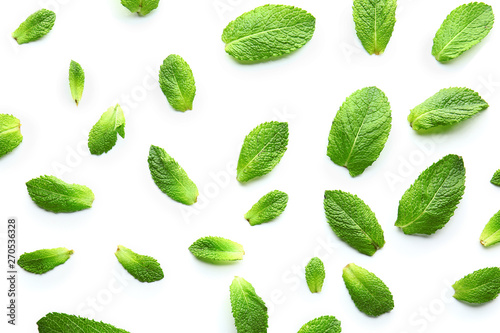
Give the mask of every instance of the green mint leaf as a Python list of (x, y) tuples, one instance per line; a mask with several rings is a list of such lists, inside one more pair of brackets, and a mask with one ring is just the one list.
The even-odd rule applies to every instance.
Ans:
[(157, 146), (151, 145), (148, 160), (151, 175), (155, 183), (161, 191), (168, 195), (171, 199), (187, 205), (191, 205), (195, 203), (199, 194), (197, 187), (184, 170), (174, 159), (167, 154), (165, 150)]
[(325, 277), (325, 271), (323, 262), (317, 257), (315, 257), (310, 260), (305, 269), (305, 275), (308, 286), (311, 293), (317, 293), (321, 292), (323, 285)]
[(242, 260), (245, 253), (242, 245), (239, 244), (230, 240), (219, 237), (214, 237), (210, 236), (208, 237), (200, 238), (189, 247), (190, 252), (197, 258), (203, 261), (211, 263), (228, 263), (240, 260)]
[(262, 298), (257, 295), (253, 286), (243, 278), (239, 277), (235, 277), (230, 287), (230, 297), (233, 315), (238, 333), (266, 333), (268, 326), (268, 317), (267, 308)]
[(467, 88), (447, 88), (440, 91), (419, 105), (412, 109), (408, 117), (411, 127), (415, 130), (427, 130), (435, 127), (452, 125), (472, 117), (477, 113), (488, 108), (489, 105), (481, 98), (477, 92)]
[(88, 187), (76, 184), (69, 184), (53, 176), (43, 176), (31, 180), (26, 183), (28, 192), (32, 200), (41, 208), (51, 212), (59, 213), (63, 212), (66, 213), (80, 211), (86, 209), (91, 208), (94, 200), (94, 194)]
[(405, 234), (424, 234), (429, 235), (444, 227), (450, 220), (465, 191), (465, 170), (463, 159), (457, 155), (449, 154), (422, 172), (414, 183), (404, 194), (399, 202), (398, 217), (395, 226), (401, 228)]
[(160, 68), (159, 79), (160, 86), (169, 103), (175, 110), (184, 112), (192, 109), (196, 91), (195, 80), (191, 69), (187, 62), (180, 56), (173, 54), (167, 57)]
[(157, 8), (160, 0), (121, 0), (121, 4), (128, 9), (133, 13), (138, 13), (139, 16), (143, 16), (146, 15), (152, 11)]
[(323, 316), (317, 318), (310, 321), (304, 325), (302, 327), (298, 332), (299, 333), (341, 333), (341, 322), (333, 316)]
[[(490, 181), (493, 185), (500, 186), (500, 169), (496, 171), (493, 176), (491, 180)], [(1, 153), (0, 155), (1, 157)]]
[(374, 274), (361, 267), (354, 264), (348, 264), (343, 270), (343, 280), (356, 307), (362, 312), (369, 316), (376, 317), (388, 312), (394, 308), (393, 296), (387, 286)]
[(362, 174), (366, 168), (373, 164), (379, 156), (384, 147), (389, 135), (392, 120), (390, 105), (386, 96), (381, 90), (375, 87), (367, 87), (353, 93), (343, 104), (337, 113), (333, 121), (329, 138), (327, 154), (334, 163), (347, 168), (352, 177)]
[(11, 115), (5, 114), (0, 114), (0, 157), (1, 157), (14, 150), (18, 146), (19, 146), (23, 139), (20, 129), (21, 125), (19, 119)]
[(480, 241), (483, 246), (488, 247), (495, 244), (500, 242), (500, 210), (491, 218), (484, 228), (480, 236)]
[(73, 250), (68, 250), (67, 248), (61, 247), (62, 248), (46, 249), (39, 250), (32, 252), (23, 254), (19, 257), (18, 261), (18, 265), (25, 270), (32, 273), (39, 274), (43, 274), (66, 262), (70, 257), (73, 253)]
[(252, 226), (268, 222), (273, 220), (279, 216), (283, 213), (287, 205), (288, 200), (288, 196), (286, 193), (276, 190), (268, 193), (264, 196), (246, 213), (244, 217), (250, 224)]
[(70, 332), (93, 333), (97, 332), (104, 333), (130, 333), (122, 329), (119, 329), (109, 324), (104, 323), (77, 316), (53, 312), (48, 314), (37, 322), (39, 333), (66, 333)]
[(27, 43), (38, 40), (50, 32), (55, 22), (56, 17), (56, 13), (46, 9), (42, 9), (30, 15), (12, 34), (12, 37), (16, 40), (18, 44), (22, 44)]
[(396, 19), (395, 15), (397, 6), (397, 0), (354, 0), (353, 5), (353, 16), (357, 35), (366, 51), (371, 55), (374, 54), (379, 55), (383, 53), (386, 47), (389, 42), (393, 32)]
[(84, 88), (85, 78), (85, 74), (83, 69), (80, 64), (72, 60), (71, 61), (69, 71), (69, 80), (70, 88), (73, 100), (75, 101), (77, 106), (81, 100)]
[(156, 259), (149, 256), (143, 255), (138, 254), (127, 248), (121, 245), (119, 245), (115, 255), (118, 260), (123, 267), (135, 278), (141, 282), (149, 282), (147, 283), (158, 281), (164, 278), (164, 273)]
[(272, 121), (261, 124), (254, 129), (246, 136), (240, 153), (237, 168), (237, 179), (241, 182), (247, 182), (254, 178), (263, 176), (271, 172), (280, 161), (287, 149), (288, 141), (288, 123)]
[(478, 304), (485, 303), (494, 300), (500, 292), (500, 268), (496, 267), (491, 267), (478, 270), (466, 276), (453, 284), (453, 287), (455, 291), (454, 298), (461, 301)]
[(383, 247), (385, 243), (383, 231), (370, 207), (363, 202), (358, 196), (342, 191), (337, 190), (335, 191), (325, 191), (324, 200), (324, 207), (327, 219), (332, 229), (338, 237), (355, 249), (364, 254), (371, 256), (379, 249)]
[(222, 34), (222, 40), (225, 44), (225, 51), (235, 58), (241, 61), (260, 61), (282, 56), (290, 53), (304, 46), (313, 36), (315, 29), (315, 18), (309, 13), (302, 9), (296, 7), (285, 5), (263, 5), (243, 14), (227, 25)]
[(89, 134), (88, 145), (91, 154), (98, 155), (109, 152), (115, 145), (117, 141), (117, 136), (120, 135), (123, 139), (125, 136), (125, 117), (122, 109), (118, 104), (114, 107), (110, 107), (107, 111), (103, 113), (98, 122), (94, 125)]
[(452, 11), (444, 21), (434, 37), (434, 43), (432, 49), (432, 54), (439, 62), (447, 62), (457, 57), (477, 44), (485, 37), (486, 37), (493, 26), (494, 20), (494, 15), (491, 6), (481, 3), (473, 2), (471, 3), (462, 5)]

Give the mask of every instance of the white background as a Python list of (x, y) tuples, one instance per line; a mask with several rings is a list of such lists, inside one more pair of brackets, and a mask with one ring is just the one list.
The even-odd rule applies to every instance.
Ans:
[[(446, 66), (437, 62), (430, 54), (433, 36), (448, 13), (465, 1), (400, 0), (395, 31), (383, 56), (369, 56), (361, 47), (353, 29), (351, 1), (289, 0), (284, 2), (306, 9), (317, 18), (315, 36), (305, 47), (281, 60), (242, 66), (225, 53), (220, 37), (228, 21), (268, 1), (260, 0), (162, 0), (158, 9), (142, 19), (128, 12), (118, 1), (29, 0), (6, 2), (0, 14), (0, 112), (12, 114), (21, 119), (24, 141), (15, 151), (0, 159), (0, 216), (4, 230), (8, 216), (19, 218), (19, 253), (64, 246), (76, 251), (67, 263), (41, 276), (19, 271), (18, 325), (8, 332), (36, 332), (36, 321), (52, 310), (90, 317), (133, 332), (235, 332), (229, 299), (229, 285), (235, 275), (249, 280), (269, 307), (269, 332), (297, 332), (305, 322), (322, 315), (334, 315), (341, 321), (344, 332), (416, 332), (483, 331), (496, 327), (500, 300), (472, 308), (451, 298), (450, 284), (476, 269), (497, 265), (500, 247), (483, 248), (477, 239), (490, 217), (500, 209), (500, 189), (488, 183), (500, 163), (497, 143), (500, 138), (498, 104), (500, 43), (497, 26), (482, 43)], [(353, 91), (374, 84), (386, 93), (392, 106), (393, 128), (380, 158), (360, 176), (353, 179), (325, 155), (331, 123), (340, 105)], [(463, 155), (467, 170), (466, 192), (449, 225), (430, 237), (407, 236), (394, 227), (399, 199), (421, 171), (448, 153)], [(386, 246), (372, 257), (362, 255), (339, 240), (327, 224), (323, 210), (323, 191), (339, 189), (359, 195), (374, 211), (385, 232)], [(461, 85), (477, 90), (492, 107), (442, 135), (417, 135), (407, 124), (408, 111), (442, 88)], [(269, 175), (243, 186), (236, 181), (234, 167), (245, 135), (257, 125), (270, 119), (290, 122), (289, 149), (279, 165)], [(72, 214), (54, 214), (38, 208), (29, 198), (24, 182), (44, 174), (55, 175), (68, 182), (88, 185), (96, 196), (92, 209)], [(352, 261), (382, 278), (394, 294), (395, 310), (378, 318), (369, 318), (355, 308), (342, 281), (342, 268)], [(189, 208), (173, 201), (156, 188), (148, 172), (147, 157), (150, 144), (161, 146), (181, 164), (200, 189), (199, 203)], [(181, 55), (191, 66), (198, 86), (193, 111), (182, 113), (172, 110), (157, 83), (157, 73), (162, 62), (171, 52)], [(89, 156), (86, 149), (87, 134), (104, 111), (119, 102), (126, 111), (126, 134), (106, 156)], [(227, 266), (213, 266), (196, 260), (187, 249), (199, 236), (222, 236), (243, 244), (247, 254), (242, 262)], [(131, 279), (113, 256), (118, 243), (160, 260), (166, 278), (149, 285)], [(242, 216), (262, 195), (277, 188), (290, 195), (287, 211), (274, 222), (251, 228)], [(52, 32), (40, 41), (18, 46), (9, 35), (30, 14), (43, 7), (57, 11), (57, 19)], [(324, 260), (327, 276), (322, 294), (310, 294), (303, 276), (303, 267), (316, 254)], [(86, 72), (85, 92), (79, 108), (73, 105), (67, 79), (71, 58), (80, 63)], [(6, 320), (2, 304), (2, 326)], [(3, 305), (7, 294), (1, 290)], [(0, 247), (5, 252), (5, 236)]]

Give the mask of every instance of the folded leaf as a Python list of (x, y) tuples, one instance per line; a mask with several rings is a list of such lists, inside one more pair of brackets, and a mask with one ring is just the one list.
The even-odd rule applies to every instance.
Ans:
[(267, 308), (263, 300), (257, 295), (253, 286), (243, 278), (239, 277), (235, 277), (230, 287), (230, 296), (232, 311), (238, 333), (266, 333), (268, 326), (268, 319)]
[(159, 147), (151, 145), (148, 160), (151, 175), (155, 183), (161, 191), (168, 195), (171, 199), (187, 205), (191, 205), (195, 203), (199, 194), (197, 187), (184, 170), (174, 159), (167, 154), (165, 150)]
[(310, 321), (304, 325), (302, 327), (298, 332), (299, 333), (341, 333), (341, 322), (333, 316), (323, 316), (318, 318), (317, 318)]
[(91, 207), (94, 200), (94, 194), (88, 187), (76, 184), (69, 184), (53, 176), (43, 176), (31, 180), (26, 183), (28, 192), (31, 198), (39, 207), (52, 212), (59, 213), (64, 212), (64, 213), (80, 211)]
[(115, 107), (111, 107), (105, 112), (102, 115), (98, 122), (94, 125), (89, 134), (88, 145), (90, 152), (95, 155), (100, 155), (109, 152), (115, 145), (119, 134), (123, 139), (125, 136), (125, 117), (122, 109), (118, 103)]
[(500, 242), (500, 210), (492, 217), (486, 225), (482, 232), (480, 236), (480, 241), (483, 246), (488, 247), (497, 243)]
[(355, 249), (364, 254), (372, 256), (377, 250), (383, 247), (385, 243), (383, 231), (374, 214), (369, 207), (358, 197), (349, 193), (336, 190), (338, 191), (325, 191), (324, 200), (324, 207), (327, 219), (332, 229), (338, 237)]
[(128, 9), (133, 13), (138, 13), (139, 16), (143, 16), (148, 14), (149, 13), (153, 10), (157, 8), (160, 0), (121, 0), (121, 4)]
[(252, 179), (258, 177), (268, 174), (280, 161), (287, 149), (288, 141), (288, 123), (272, 121), (264, 123), (258, 126), (249, 133), (245, 139), (239, 157), (237, 168), (237, 179), (241, 182), (247, 182)]
[(494, 300), (500, 292), (500, 268), (496, 267), (491, 267), (478, 270), (466, 276), (453, 284), (453, 286), (455, 293), (453, 297), (461, 301), (478, 304), (485, 303)]
[(1, 157), (14, 150), (18, 146), (19, 146), (23, 139), (20, 129), (21, 125), (19, 119), (11, 115), (5, 114), (0, 114), (0, 157)]
[(85, 77), (85, 73), (80, 64), (72, 60), (71, 60), (69, 72), (69, 80), (70, 88), (73, 100), (75, 101), (77, 106), (81, 100), (84, 88)]
[(446, 126), (455, 124), (472, 117), (479, 112), (485, 110), (489, 105), (481, 98), (477, 92), (467, 88), (450, 88), (443, 89), (410, 111), (408, 118), (411, 127), (415, 130), (425, 130), (440, 126)]
[(239, 244), (230, 240), (219, 237), (210, 237), (201, 238), (194, 242), (189, 248), (190, 252), (198, 259), (211, 263), (228, 263), (240, 260), (242, 260), (245, 253), (242, 245)]
[(67, 248), (61, 247), (62, 248), (46, 249), (39, 250), (32, 252), (23, 254), (19, 257), (18, 264), (20, 267), (29, 272), (37, 274), (43, 274), (66, 262), (70, 257), (73, 253), (73, 250), (68, 250)]
[[(493, 185), (500, 186), (500, 170), (497, 170), (494, 174), (491, 180), (490, 181)], [(1, 157), (1, 153), (0, 155)]]
[(127, 248), (121, 245), (119, 245), (115, 255), (124, 268), (135, 278), (141, 282), (154, 282), (163, 279), (164, 275), (163, 271), (160, 266), (156, 259), (149, 256), (143, 255), (138, 254)]
[(423, 171), (411, 187), (405, 193), (400, 201), (398, 211), (398, 217), (395, 225), (403, 230), (404, 234), (425, 234), (429, 235), (444, 227), (452, 217), (463, 195), (465, 188), (465, 170), (463, 159), (456, 155), (451, 154), (446, 156)]
[(351, 176), (356, 176), (362, 174), (366, 168), (373, 164), (380, 154), (384, 147), (390, 132), (392, 119), (390, 105), (386, 96), (381, 90), (375, 87), (368, 87), (355, 92), (345, 101), (336, 115), (333, 121), (329, 138), (327, 154), (333, 162), (348, 169)]
[(109, 324), (104, 323), (77, 316), (53, 312), (48, 314), (37, 322), (39, 333), (68, 333), (73, 332), (90, 333), (94, 332), (107, 333), (130, 333), (122, 329), (119, 329)]
[(439, 62), (446, 62), (457, 57), (478, 43), (487, 36), (493, 25), (494, 21), (494, 15), (491, 6), (476, 1), (471, 3), (462, 5), (452, 11), (444, 21), (434, 37), (434, 42), (432, 50), (432, 54)]
[(170, 105), (176, 110), (184, 112), (184, 111), (191, 110), (196, 91), (195, 80), (191, 68), (183, 58), (177, 55), (172, 54), (167, 57), (160, 68), (159, 80), (160, 86)]
[(50, 32), (55, 22), (56, 17), (56, 13), (46, 9), (42, 9), (30, 15), (12, 34), (12, 37), (16, 40), (18, 44), (22, 44), (31, 42), (37, 40), (41, 38)]
[(391, 38), (396, 20), (395, 16), (397, 4), (397, 0), (354, 0), (353, 5), (353, 16), (357, 35), (366, 51), (370, 54), (374, 54), (378, 55), (383, 53)]
[(244, 217), (252, 226), (268, 222), (273, 220), (283, 213), (287, 205), (288, 200), (288, 196), (286, 193), (276, 190), (268, 193), (264, 196), (246, 213)]
[(325, 277), (325, 271), (323, 262), (317, 257), (315, 257), (310, 260), (305, 269), (306, 282), (307, 282), (309, 289), (312, 293), (317, 293), (321, 292), (323, 285)]
[(313, 36), (315, 29), (315, 18), (306, 11), (296, 7), (284, 5), (265, 5), (256, 8), (253, 10), (243, 14), (227, 25), (222, 34), (222, 41), (226, 44), (225, 48), (226, 52), (235, 58), (242, 61), (259, 61), (288, 54), (304, 46)]
[(377, 276), (363, 268), (353, 264), (348, 264), (343, 270), (343, 279), (345, 284), (354, 303), (359, 310), (369, 316), (376, 317), (388, 312), (394, 308), (394, 303), (392, 295), (387, 286)]

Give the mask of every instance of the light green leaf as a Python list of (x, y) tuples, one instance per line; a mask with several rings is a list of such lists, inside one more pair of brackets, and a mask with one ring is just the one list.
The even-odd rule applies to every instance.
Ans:
[(286, 193), (276, 190), (268, 193), (264, 196), (246, 213), (244, 217), (252, 226), (268, 222), (273, 220), (283, 213), (287, 205), (288, 200), (288, 196)]
[(121, 245), (119, 245), (115, 255), (118, 260), (123, 267), (135, 278), (141, 282), (149, 282), (147, 283), (158, 281), (164, 278), (164, 273), (156, 259), (149, 256), (143, 255), (138, 254), (127, 248)]
[(370, 54), (374, 54), (378, 55), (383, 53), (386, 47), (389, 42), (393, 32), (396, 19), (395, 15), (397, 6), (397, 0), (354, 0), (353, 5), (353, 16), (357, 35), (366, 51)]
[(268, 326), (268, 319), (267, 308), (263, 300), (257, 294), (253, 286), (243, 278), (239, 277), (235, 277), (230, 287), (230, 297), (233, 316), (235, 320), (235, 324), (238, 333), (266, 333)]
[(133, 13), (138, 13), (139, 16), (143, 16), (146, 15), (152, 11), (157, 8), (160, 0), (121, 0), (121, 4), (128, 9)]
[(23, 254), (19, 257), (18, 261), (18, 265), (25, 270), (32, 273), (39, 274), (43, 274), (66, 262), (74, 252), (63, 247), (59, 248), (38, 250), (33, 252)]
[(315, 18), (306, 11), (296, 7), (284, 5), (265, 5), (256, 8), (253, 10), (243, 14), (227, 25), (222, 34), (222, 41), (226, 44), (225, 49), (228, 54), (241, 61), (260, 61), (282, 56), (290, 53), (304, 46), (313, 36), (315, 29)]
[(180, 56), (173, 54), (167, 57), (160, 68), (159, 80), (160, 86), (169, 103), (175, 110), (184, 112), (193, 108), (193, 102), (196, 92), (195, 80), (191, 69), (187, 62)]
[(383, 149), (388, 138), (391, 127), (392, 118), (390, 105), (386, 96), (381, 90), (375, 87), (368, 87), (355, 92), (345, 101), (336, 115), (333, 121), (329, 138), (327, 154), (333, 162), (348, 169), (351, 176), (356, 176), (362, 174), (366, 168), (373, 164), (380, 154)]
[(94, 200), (94, 194), (88, 187), (76, 184), (69, 184), (53, 176), (43, 176), (31, 180), (26, 183), (28, 192), (32, 200), (41, 208), (52, 212), (59, 213), (63, 212), (66, 213), (80, 211), (91, 207)]
[(341, 333), (341, 322), (333, 316), (323, 316), (317, 318), (310, 321), (304, 325), (302, 327), (298, 332), (299, 333)]
[[(493, 185), (500, 186), (500, 169), (496, 171), (493, 176), (491, 180), (490, 181)], [(0, 155), (1, 157), (1, 153)]]
[(453, 284), (453, 286), (455, 293), (453, 297), (461, 301), (478, 304), (485, 303), (494, 300), (500, 292), (500, 268), (496, 267), (491, 267), (478, 270), (466, 276)]
[(241, 182), (247, 182), (254, 178), (263, 176), (271, 172), (280, 161), (287, 149), (288, 141), (288, 123), (272, 121), (260, 124), (247, 135), (244, 141), (239, 157), (237, 168), (237, 179)]
[(195, 203), (199, 194), (197, 187), (184, 170), (174, 159), (167, 154), (165, 150), (157, 146), (151, 145), (148, 160), (151, 175), (155, 183), (161, 191), (168, 195), (171, 199), (187, 205), (191, 205)]
[(456, 155), (451, 154), (446, 156), (423, 171), (411, 187), (405, 193), (400, 201), (398, 211), (398, 217), (395, 225), (403, 230), (404, 234), (425, 234), (429, 235), (434, 233), (445, 226), (451, 218), (461, 199), (465, 189), (465, 170), (463, 159)]
[(447, 88), (440, 91), (419, 105), (412, 109), (408, 117), (411, 127), (415, 130), (427, 130), (435, 127), (452, 125), (472, 117), (479, 112), (484, 110), (490, 106), (481, 98), (477, 92), (467, 88)]
[(377, 317), (392, 310), (394, 306), (393, 296), (387, 286), (374, 274), (361, 267), (351, 263), (344, 268), (342, 277), (352, 299), (357, 308), (368, 316)]
[(56, 17), (56, 13), (46, 9), (42, 9), (30, 15), (12, 34), (12, 37), (16, 40), (18, 44), (22, 44), (31, 42), (37, 40), (41, 38), (50, 32), (55, 22)]
[(494, 20), (494, 15), (491, 6), (476, 1), (471, 3), (462, 5), (452, 11), (444, 21), (434, 37), (434, 43), (432, 49), (432, 54), (439, 62), (447, 62), (457, 57), (477, 44), (485, 37), (486, 37), (493, 26)]
[(97, 332), (102, 333), (130, 333), (122, 329), (119, 329), (109, 324), (104, 323), (77, 316), (53, 312), (48, 314), (37, 322), (39, 333), (68, 333), (70, 332), (93, 333)]
[(77, 106), (81, 100), (84, 88), (85, 78), (85, 74), (83, 69), (80, 64), (72, 60), (71, 61), (69, 71), (69, 80), (70, 88), (73, 100), (75, 101)]
[(500, 242), (500, 210), (491, 218), (484, 228), (480, 236), (480, 241), (483, 246), (488, 247), (495, 244)]
[(228, 263), (240, 260), (242, 260), (245, 253), (242, 245), (239, 244), (230, 240), (219, 237), (214, 237), (210, 236), (208, 237), (200, 238), (189, 247), (190, 252), (197, 258), (203, 261), (211, 263)]
[(0, 114), (0, 157), (1, 157), (14, 150), (18, 146), (19, 146), (23, 139), (20, 129), (21, 125), (19, 119), (11, 115), (5, 114)]
[(102, 115), (98, 122), (94, 125), (89, 134), (88, 145), (90, 152), (95, 155), (100, 155), (109, 152), (115, 145), (119, 134), (123, 139), (125, 136), (125, 117), (122, 109), (118, 103), (115, 107), (111, 107), (105, 112)]
[(364, 254), (371, 256), (379, 249), (383, 247), (385, 243), (383, 231), (370, 207), (363, 202), (358, 196), (342, 191), (337, 190), (335, 191), (325, 191), (324, 200), (324, 207), (327, 219), (332, 229), (338, 237), (355, 249)]
[(317, 293), (321, 292), (323, 285), (325, 277), (325, 271), (323, 262), (317, 257), (315, 257), (310, 260), (305, 269), (306, 282), (307, 282), (309, 289), (312, 293)]

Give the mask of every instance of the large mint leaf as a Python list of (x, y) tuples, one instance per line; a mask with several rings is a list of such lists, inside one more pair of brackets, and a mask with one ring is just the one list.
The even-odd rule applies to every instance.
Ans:
[(425, 234), (429, 235), (434, 233), (445, 226), (451, 218), (460, 201), (465, 190), (465, 170), (463, 159), (456, 155), (451, 154), (446, 156), (423, 171), (414, 183), (404, 194), (400, 201), (398, 211), (398, 217), (395, 225), (403, 230), (404, 234)]
[(440, 91), (419, 105), (412, 109), (408, 117), (410, 124), (414, 130), (427, 130), (435, 127), (452, 125), (472, 117), (479, 112), (489, 107), (488, 103), (481, 98), (477, 92), (467, 88), (447, 88)]
[(466, 276), (453, 284), (453, 287), (455, 291), (454, 297), (455, 299), (470, 303), (479, 304), (488, 302), (496, 298), (500, 292), (500, 268), (496, 267), (491, 267), (478, 270)]
[(146, 255), (142, 255), (138, 254), (127, 248), (121, 245), (119, 245), (115, 255), (118, 260), (127, 271), (135, 278), (141, 282), (154, 282), (163, 279), (164, 275), (163, 271), (160, 265), (157, 260), (151, 257)]
[(22, 44), (31, 42), (37, 40), (41, 38), (50, 32), (55, 22), (56, 17), (56, 13), (46, 9), (42, 9), (30, 15), (12, 34), (12, 37), (16, 40), (18, 44)]
[(247, 182), (252, 179), (265, 175), (274, 169), (281, 159), (286, 151), (288, 143), (288, 123), (284, 122), (278, 122), (274, 121), (264, 123), (252, 130), (245, 138), (240, 154), (237, 167), (237, 179), (241, 182)]
[(18, 264), (20, 267), (29, 272), (37, 274), (43, 274), (66, 262), (70, 257), (73, 253), (73, 250), (69, 250), (66, 248), (60, 247), (62, 248), (46, 249), (39, 250), (32, 252), (23, 254), (19, 257)]
[(122, 109), (118, 104), (114, 107), (110, 107), (107, 111), (103, 113), (98, 122), (94, 125), (89, 134), (88, 145), (90, 152), (95, 155), (100, 155), (109, 152), (115, 145), (119, 134), (123, 139), (125, 136), (125, 117)]
[(392, 118), (390, 105), (386, 96), (381, 90), (375, 87), (368, 87), (355, 92), (345, 101), (336, 115), (333, 121), (330, 133), (327, 154), (333, 162), (348, 169), (351, 176), (356, 176), (362, 174), (366, 168), (373, 164), (380, 154), (383, 149), (388, 138), (391, 127)]
[(333, 316), (323, 316), (314, 319), (308, 322), (302, 326), (298, 333), (341, 333), (341, 322)]
[(211, 263), (228, 263), (240, 260), (242, 260), (245, 253), (242, 245), (224, 238), (210, 236), (201, 238), (194, 242), (189, 248), (190, 252), (197, 258), (203, 261)]
[(493, 25), (494, 21), (494, 16), (492, 8), (484, 3), (474, 2), (462, 5), (452, 11), (444, 21), (434, 37), (434, 43), (432, 49), (432, 54), (439, 62), (447, 62), (457, 57), (478, 43), (487, 36)]
[(345, 242), (360, 252), (367, 255), (372, 255), (379, 249), (383, 247), (385, 243), (383, 231), (370, 207), (363, 202), (359, 197), (346, 192), (335, 190), (337, 191), (325, 191), (324, 200), (324, 208), (328, 222), (335, 234)]
[(353, 5), (353, 16), (357, 35), (366, 51), (370, 54), (374, 54), (378, 55), (383, 53), (392, 35), (396, 19), (395, 15), (397, 4), (397, 0), (354, 0)]
[(39, 333), (93, 333), (97, 332), (102, 333), (129, 333), (123, 329), (119, 329), (109, 324), (104, 323), (77, 316), (53, 312), (48, 314), (37, 322)]
[(225, 48), (226, 52), (235, 58), (242, 61), (258, 61), (281, 56), (292, 52), (303, 46), (312, 38), (315, 28), (315, 18), (306, 11), (296, 7), (284, 5), (265, 5), (243, 14), (227, 25), (222, 34), (222, 40), (226, 44)]
[(169, 103), (175, 110), (184, 112), (193, 108), (193, 102), (196, 92), (195, 80), (191, 69), (188, 63), (183, 58), (178, 55), (172, 54), (167, 57), (160, 68), (159, 79), (160, 86)]
[(235, 277), (230, 287), (230, 296), (232, 311), (238, 333), (266, 333), (268, 326), (268, 317), (267, 308), (263, 300), (257, 294), (253, 286), (243, 278), (239, 277)]
[(480, 236), (480, 241), (483, 246), (488, 247), (492, 245), (496, 244), (500, 242), (500, 210), (491, 218), (484, 228)]
[(21, 125), (19, 119), (11, 115), (5, 114), (0, 114), (0, 157), (1, 157), (14, 150), (18, 146), (19, 146), (23, 139), (20, 129)]

